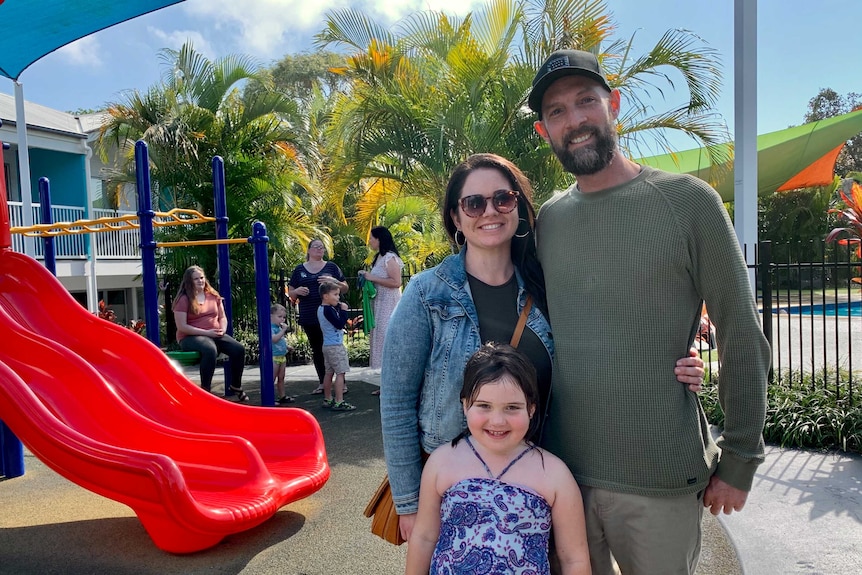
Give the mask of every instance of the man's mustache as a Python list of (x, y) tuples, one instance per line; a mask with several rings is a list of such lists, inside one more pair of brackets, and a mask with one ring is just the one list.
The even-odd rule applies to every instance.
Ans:
[(567, 144), (573, 140), (581, 138), (586, 135), (594, 135), (598, 133), (598, 128), (594, 126), (586, 126), (567, 132), (564, 137), (564, 143)]

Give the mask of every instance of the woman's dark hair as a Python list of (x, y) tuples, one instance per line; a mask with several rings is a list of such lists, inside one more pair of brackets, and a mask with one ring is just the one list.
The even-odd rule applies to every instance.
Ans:
[(391, 252), (400, 257), (400, 255), (395, 245), (393, 237), (390, 231), (384, 226), (375, 226), (370, 231), (370, 235), (377, 239), (379, 243), (378, 252), (375, 256), (372, 264), (372, 268), (379, 256), (382, 256), (389, 252)]
[[(528, 409), (534, 409), (525, 439), (530, 442), (539, 430), (541, 417), (538, 412), (539, 404), (539, 394), (536, 369), (524, 354), (508, 344), (489, 342), (480, 347), (469, 359), (465, 366), (463, 382), (460, 398), (468, 407), (472, 405), (481, 389), (485, 384), (498, 381), (503, 378), (507, 378), (514, 382), (524, 393)], [(469, 432), (465, 431), (452, 441), (453, 446)]]
[(495, 154), (482, 153), (472, 155), (455, 167), (450, 176), (442, 209), (443, 223), (451, 242), (457, 245), (455, 234), (457, 230), (452, 213), (457, 213), (459, 202), (467, 176), (479, 169), (495, 169), (508, 180), (513, 190), (520, 192), (518, 199), (518, 211), (519, 223), (517, 231), (511, 242), (511, 255), (513, 263), (517, 266), (523, 278), (527, 292), (533, 295), (534, 302), (547, 315), (546, 295), (543, 272), (537, 257), (534, 232), (536, 215), (535, 209), (532, 203), (533, 193), (529, 180), (520, 169), (507, 159)]

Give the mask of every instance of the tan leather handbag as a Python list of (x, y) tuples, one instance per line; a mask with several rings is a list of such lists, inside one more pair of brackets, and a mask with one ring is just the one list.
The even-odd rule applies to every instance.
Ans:
[(380, 485), (366, 507), (364, 513), (365, 517), (372, 517), (371, 532), (388, 542), (400, 546), (405, 541), (401, 535), (399, 527), (399, 519), (392, 498), (388, 475), (385, 475)]

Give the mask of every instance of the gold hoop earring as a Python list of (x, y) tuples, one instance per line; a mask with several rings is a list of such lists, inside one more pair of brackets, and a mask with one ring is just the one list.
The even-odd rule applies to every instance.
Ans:
[[(454, 238), (455, 244), (459, 246), (459, 247), (465, 245), (466, 243), (466, 238), (463, 233), (460, 229), (456, 229), (455, 233), (454, 234)], [(461, 237), (463, 241), (459, 242), (458, 239), (458, 234), (461, 234)]]
[(521, 227), (520, 222), (524, 222), (527, 226), (527, 231), (522, 234), (515, 233), (514, 237), (520, 238), (524, 238), (529, 236), (532, 231), (529, 226), (529, 224), (525, 218), (519, 218), (519, 223), (518, 228), (520, 228)]

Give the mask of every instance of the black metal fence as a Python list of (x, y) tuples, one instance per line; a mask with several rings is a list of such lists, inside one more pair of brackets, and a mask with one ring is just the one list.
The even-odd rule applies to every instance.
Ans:
[[(757, 287), (757, 303), (761, 313), (763, 331), (772, 346), (773, 353), (772, 382), (787, 386), (828, 386), (834, 389), (836, 397), (859, 401), (858, 385), (862, 382), (862, 285), (852, 279), (862, 277), (862, 264), (855, 258), (853, 246), (823, 243), (775, 246), (768, 242), (761, 242), (748, 266)], [(256, 318), (253, 282), (239, 283), (235, 290), (240, 296), (233, 301), (234, 329), (256, 331)], [(290, 273), (280, 269), (272, 280), (272, 298), (291, 310), (286, 291)], [(351, 289), (351, 337), (361, 331), (361, 306), (355, 289)], [(720, 367), (717, 353), (705, 354), (711, 374), (715, 374)], [(709, 327), (706, 323), (701, 350), (709, 350)], [(405, 285), (415, 270), (405, 270), (403, 280)], [(289, 319), (295, 329), (295, 313), (288, 313)], [(352, 288), (356, 285), (356, 277), (349, 277), (348, 281)], [(169, 342), (174, 340), (169, 330)]]
[[(773, 349), (772, 382), (787, 387), (807, 386), (813, 389), (820, 387), (833, 391), (836, 399), (847, 400), (851, 403), (859, 401), (858, 386), (862, 380), (862, 284), (856, 283), (862, 274), (861, 263), (855, 258), (853, 246), (822, 243), (774, 246), (769, 242), (762, 242), (757, 248), (753, 260), (748, 266), (754, 276), (757, 288), (757, 302), (762, 318), (762, 328)], [(720, 369), (715, 353), (709, 366), (710, 371)]]
[[(234, 283), (232, 287), (234, 296), (232, 303), (233, 321), (234, 332), (240, 331), (250, 333), (256, 332), (257, 322), (255, 292), (255, 285), (254, 281)], [(271, 301), (280, 303), (288, 309), (287, 320), (293, 331), (301, 331), (296, 323), (297, 309), (290, 303), (287, 293), (290, 274), (287, 270), (278, 270), (272, 278), (270, 287)], [(352, 276), (345, 278), (351, 288), (346, 296), (346, 300), (350, 306), (348, 313), (350, 323), (347, 330), (348, 340), (357, 337), (362, 331), (362, 320), (361, 297), (357, 288), (358, 277)], [(176, 329), (171, 314), (167, 314), (167, 341), (174, 341)], [(417, 270), (405, 266), (402, 276), (402, 285), (405, 285)], [(176, 289), (169, 287), (167, 293), (174, 293)]]

